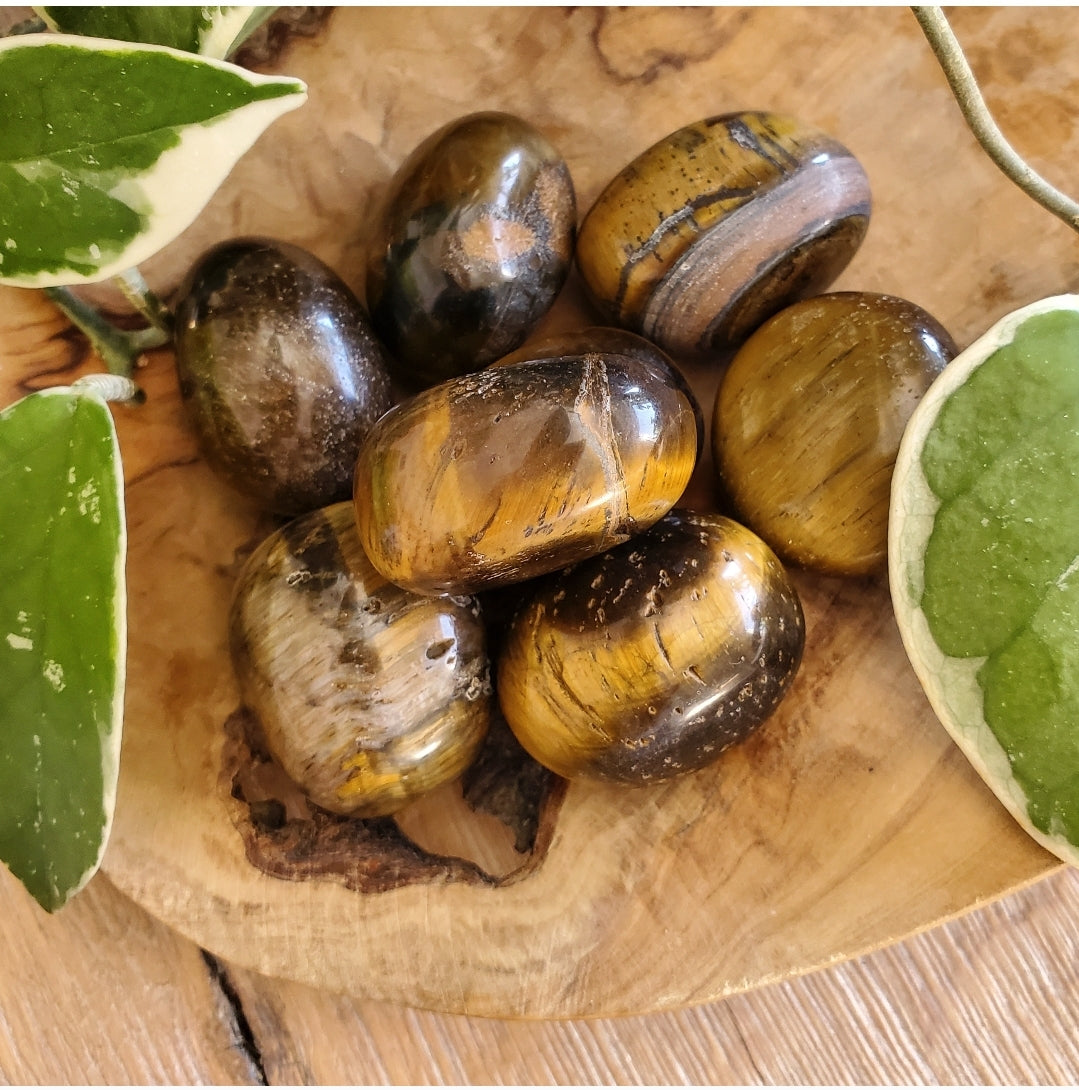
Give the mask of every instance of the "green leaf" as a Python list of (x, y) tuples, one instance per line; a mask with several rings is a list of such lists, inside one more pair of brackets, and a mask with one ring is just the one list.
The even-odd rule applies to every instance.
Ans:
[(46, 910), (54, 911), (87, 882), (98, 867), (111, 826), (116, 793), (126, 664), (126, 536), (121, 463), (111, 413), (99, 395), (69, 387), (33, 393), (0, 413), (0, 857)]
[(0, 40), (0, 282), (26, 287), (70, 285), (105, 279), (145, 261), (189, 226), (242, 155), (270, 123), (306, 100), (305, 86), (297, 80), (259, 76), (222, 61), (212, 61), (158, 46), (135, 46), (42, 33)]
[(227, 57), (277, 9), (272, 7), (87, 6), (34, 7), (40, 17), (54, 30), (68, 34), (138, 43), (156, 44), (220, 59)]
[(938, 716), (994, 791), (1035, 838), (1066, 860), (1079, 863), (1079, 350), (1079, 296), (1061, 296), (1029, 306), (1004, 319), (947, 366), (912, 417), (894, 471), (889, 546), (893, 602), (907, 652)]

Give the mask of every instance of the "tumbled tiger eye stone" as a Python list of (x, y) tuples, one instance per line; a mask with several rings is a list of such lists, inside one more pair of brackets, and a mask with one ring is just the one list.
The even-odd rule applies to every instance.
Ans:
[(849, 150), (831, 137), (792, 118), (758, 111), (720, 115), (685, 127), (667, 136), (630, 163), (602, 192), (580, 226), (576, 258), (588, 290), (607, 319), (642, 334), (675, 355), (709, 355), (739, 343), (766, 318), (794, 300), (823, 291), (851, 260), (868, 228), (871, 201), (867, 175)]
[(697, 426), (692, 405), (679, 384), (649, 364), (625, 355), (584, 354), (497, 367), (451, 380), (423, 392), (387, 413), (370, 432), (357, 462), (354, 496), (361, 541), (374, 566), (393, 583), (424, 593), (465, 593), (524, 580), (608, 549), (657, 521), (676, 503), (691, 476), (697, 457)]
[(559, 333), (528, 345), (499, 359), (491, 366), (502, 366), (534, 360), (574, 356), (592, 352), (629, 356), (649, 365), (678, 386), (692, 405), (697, 424), (698, 436), (698, 454), (704, 449), (704, 420), (696, 395), (687, 380), (668, 355), (647, 339), (628, 331), (613, 327), (587, 327), (581, 330)]
[(418, 596), (387, 583), (368, 562), (357, 539), (351, 503), (341, 503), (303, 516), (270, 535), (249, 558), (234, 589), (229, 630), (231, 653), (245, 704), (256, 714), (268, 747), (281, 766), (315, 803), (333, 812), (368, 817), (391, 813), (428, 791), (459, 776), (475, 757), (489, 726), (491, 690), (483, 624), (473, 599)]
[(545, 580), (516, 614), (497, 661), (497, 693), (505, 717), (523, 747), (540, 763), (566, 778), (585, 777), (638, 785), (664, 780), (712, 764), (728, 746), (745, 740), (773, 713), (795, 677), (804, 645), (804, 619), (798, 596), (782, 565), (765, 543), (745, 528), (723, 516), (675, 511), (630, 542)]
[(442, 128), (420, 144), (402, 165), (392, 181), (368, 265), (367, 300), (376, 329), (391, 354), (395, 377), (414, 389), (479, 369), (518, 346), (550, 307), (565, 281), (572, 257), (576, 225), (576, 202), (568, 167), (553, 145), (531, 125), (507, 113), (485, 112), (464, 117)]
[(202, 256), (189, 274), (176, 309), (175, 350), (181, 396), (207, 462), (234, 487), (264, 508), (285, 515), (299, 514), (348, 497), (358, 448), (369, 426), (391, 406), (390, 382), (384, 358), (363, 308), (343, 281), (313, 254), (286, 243), (254, 238), (223, 242)]
[(722, 487), (740, 516), (787, 562), (836, 574), (866, 575), (879, 569), (886, 559), (889, 497), (892, 470), (907, 421), (936, 375), (958, 351), (950, 336), (933, 317), (913, 304), (891, 296), (852, 292), (827, 294), (792, 305), (765, 323), (736, 354), (718, 389), (713, 418), (713, 454)]

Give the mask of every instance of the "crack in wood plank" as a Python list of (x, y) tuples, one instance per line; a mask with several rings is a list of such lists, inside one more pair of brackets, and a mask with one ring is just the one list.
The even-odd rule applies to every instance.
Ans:
[(244, 1057), (252, 1072), (252, 1085), (269, 1085), (262, 1056), (241, 998), (223, 963), (207, 951), (200, 948), (200, 952), (209, 974), (211, 983), (218, 993), (235, 1047)]

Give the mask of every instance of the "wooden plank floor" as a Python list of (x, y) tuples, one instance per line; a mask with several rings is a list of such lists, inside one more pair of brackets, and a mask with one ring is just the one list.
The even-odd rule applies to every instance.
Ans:
[(1067, 1084), (1079, 1081), (1079, 952), (1074, 920), (1079, 912), (1079, 874), (1067, 870), (923, 935), (860, 959), (702, 1007), (625, 1019), (553, 1022), (510, 1022), (441, 1015), (337, 996), (220, 965), (136, 907), (100, 876), (60, 914), (46, 917), (7, 874), (0, 872), (0, 1084), (24, 1084), (637, 1084)]

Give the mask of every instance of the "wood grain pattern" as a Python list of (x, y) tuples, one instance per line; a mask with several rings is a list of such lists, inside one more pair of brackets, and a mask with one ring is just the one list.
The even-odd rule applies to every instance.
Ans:
[(198, 948), (164, 928), (99, 877), (57, 916), (46, 916), (6, 871), (0, 869), (0, 946), (4, 951), (0, 985), (0, 1083), (71, 1084), (247, 1083), (254, 1079), (253, 1064), (240, 1046), (231, 1010)]
[(1079, 902), (1079, 878), (1064, 870), (1035, 887), (905, 943), (803, 979), (778, 983), (717, 1003), (641, 1017), (548, 1022), (480, 1020), (405, 1009), (316, 992), (305, 986), (236, 973), (237, 988), (246, 1005), (270, 1082), (487, 1083), (506, 1085), (534, 1083), (802, 1085), (853, 1084), (1068, 1084), (1079, 1074), (1079, 1048), (1069, 1027), (1079, 1005), (1076, 941), (1068, 917)]
[(45, 918), (14, 881), (0, 874), (5, 969), (0, 974), (0, 1085), (96, 1084), (493, 1085), (716, 1085), (1073, 1084), (1079, 1077), (1079, 1046), (1072, 1030), (1079, 1013), (1079, 959), (1073, 919), (1079, 910), (1079, 875), (1064, 869), (1034, 886), (902, 944), (809, 976), (689, 1009), (626, 1018), (535, 1022), (477, 1019), (358, 1000), (224, 966), (208, 966), (196, 947), (154, 921), (99, 875), (81, 898), (55, 917)]
[[(1079, 284), (1073, 237), (1011, 189), (967, 138), (939, 74), (906, 13), (894, 10), (474, 11), (341, 10), (322, 39), (294, 47), (282, 68), (314, 84), (337, 63), (364, 75), (320, 96), (314, 110), (284, 119), (238, 170), (201, 222), (156, 264), (152, 275), (165, 286), (209, 240), (254, 229), (289, 237), (355, 278), (365, 230), (355, 211), (427, 130), (479, 104), (513, 110), (550, 125), (585, 200), (630, 155), (682, 122), (753, 99), (815, 120), (858, 153), (875, 188), (876, 214), (868, 241), (840, 285), (903, 295), (931, 310), (962, 344), (1014, 305)], [(570, 920), (585, 936), (550, 924), (535, 959), (564, 978), (533, 992), (513, 978), (510, 1006), (488, 1005), (489, 1013), (591, 1013), (693, 1002), (871, 948), (1051, 872), (1055, 865), (1016, 831), (935, 727), (901, 657), (882, 585), (803, 579), (813, 663), (803, 676), (800, 711), (724, 768), (723, 778), (651, 794), (633, 809), (601, 792), (565, 806), (537, 885), (507, 886), (506, 920)], [(143, 375), (151, 401), (142, 417), (119, 411), (133, 522), (132, 603), (142, 621), (133, 651), (134, 690), (110, 874), (121, 886), (219, 951), (229, 944), (228, 918), (239, 918), (273, 971), (295, 971), (310, 963), (272, 880), (245, 874), (216, 789), (220, 726), (236, 700), (217, 645), (183, 642), (166, 617), (215, 631), (237, 554), (268, 528), (208, 477), (181, 416), (167, 354), (160, 353)], [(1013, 123), (1056, 135), (1031, 153), (1064, 164), (1077, 150), (1063, 63), (1076, 13), (993, 10), (957, 14), (992, 103), (1007, 100)], [(447, 897), (381, 902), (370, 914), (384, 942), (372, 948), (381, 965), (409, 964), (407, 1001), (482, 1010), (489, 997), (453, 993), (454, 981), (430, 975), (439, 949), (484, 950), (486, 902), (462, 920), (457, 889)], [(78, 346), (46, 303), (17, 292), (2, 293), (4, 394), (64, 379), (78, 363)], [(851, 966), (862, 1004), (841, 1025), (873, 1040), (849, 1068), (930, 1080), (935, 1060), (919, 1066), (917, 1045)], [(941, 1053), (961, 1071), (992, 1074), (1002, 1054), (991, 1046), (1020, 994), (1032, 1019), (1050, 1017), (1018, 968), (1014, 988), (988, 1000), (998, 1018), (967, 1029), (963, 1047)], [(482, 1023), (409, 1014), (434, 1039), (448, 1035), (449, 1077), (480, 1061)], [(295, 886), (286, 894), (308, 914), (314, 934), (357, 913), (339, 888)], [(828, 1068), (833, 996), (807, 1021), (800, 1045)], [(1075, 999), (1075, 980), (1055, 962), (1070, 952), (1052, 944), (1037, 968), (1045, 987)], [(1041, 1037), (1036, 1063), (1043, 1079), (1076, 1070), (1068, 1045)], [(749, 1081), (767, 1081), (766, 1053), (783, 1031), (762, 1014), (763, 1047), (751, 1054)], [(550, 860), (577, 854), (583, 842), (599, 865), (570, 884)], [(399, 927), (415, 910), (450, 939), (424, 947)], [(721, 1019), (799, 981), (705, 1007)], [(697, 1012), (640, 1020), (676, 1037)], [(381, 994), (353, 968), (321, 982)], [(385, 1008), (333, 998), (357, 1019)], [(281, 984), (308, 1019), (309, 989)], [(593, 1072), (634, 1069), (636, 1052), (621, 1067), (593, 1060)], [(673, 982), (654, 975), (665, 958), (680, 969)], [(720, 978), (699, 963), (701, 950), (723, 965)], [(271, 983), (239, 972), (259, 996)], [(516, 922), (500, 933), (505, 950), (514, 947)], [(652, 944), (625, 949), (633, 935), (649, 935)], [(946, 977), (925, 985), (947, 999)], [(962, 1025), (962, 1010), (943, 1004), (946, 1017)], [(553, 324), (575, 317), (571, 297)], [(798, 991), (802, 1011), (818, 1001)], [(948, 963), (956, 974), (970, 950)], [(505, 980), (506, 958), (491, 965)]]

